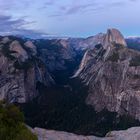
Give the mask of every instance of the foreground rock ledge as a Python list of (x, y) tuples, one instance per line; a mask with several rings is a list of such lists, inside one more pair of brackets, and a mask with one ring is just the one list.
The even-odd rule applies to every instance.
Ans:
[(38, 136), (38, 140), (140, 140), (140, 127), (135, 127), (131, 128), (127, 130), (119, 131), (114, 131), (110, 132), (105, 136), (107, 137), (101, 138), (93, 136), (86, 136), (78, 135), (70, 133), (57, 131), (41, 129), (42, 128), (34, 128), (34, 130), (31, 130)]

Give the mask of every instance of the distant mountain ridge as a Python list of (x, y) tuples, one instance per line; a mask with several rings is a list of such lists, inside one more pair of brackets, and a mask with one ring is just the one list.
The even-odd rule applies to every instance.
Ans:
[(125, 39), (127, 40), (126, 41), (128, 45), (128, 47), (133, 49), (138, 50), (140, 51), (140, 37), (129, 37)]

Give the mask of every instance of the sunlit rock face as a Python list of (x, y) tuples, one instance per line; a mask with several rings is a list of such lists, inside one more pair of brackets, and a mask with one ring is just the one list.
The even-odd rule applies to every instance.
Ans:
[[(31, 42), (27, 42), (18, 38), (8, 37), (2, 37), (0, 43), (0, 99), (3, 100), (7, 100), (10, 102), (17, 102), (22, 103), (27, 102), (38, 96), (37, 83), (39, 82), (47, 86), (48, 85), (53, 81), (48, 73), (45, 65), (37, 56), (36, 48), (34, 44)], [(28, 47), (31, 51), (27, 49), (26, 49)]]
[(123, 46), (127, 46), (127, 45), (123, 36), (120, 31), (119, 31), (116, 29), (108, 29), (107, 34), (106, 34), (102, 45), (103, 45), (105, 49), (112, 43), (119, 44)]
[(140, 120), (140, 85), (139, 87), (140, 79), (140, 52), (129, 49), (126, 46), (125, 40), (124, 39), (120, 32), (115, 29), (110, 29), (112, 30), (108, 30), (106, 36), (105, 34), (104, 43), (102, 44), (97, 44), (94, 49), (89, 49), (85, 54), (79, 68), (75, 74), (74, 77), (79, 77), (84, 83), (86, 85), (89, 87), (89, 93), (86, 99), (86, 103), (93, 106), (94, 107), (96, 111), (100, 112), (101, 110), (106, 109), (112, 112), (117, 112), (120, 114), (125, 114), (130, 115), (130, 116)]

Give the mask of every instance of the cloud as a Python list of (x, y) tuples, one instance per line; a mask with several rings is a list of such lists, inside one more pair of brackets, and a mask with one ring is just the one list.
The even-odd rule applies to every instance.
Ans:
[(109, 5), (109, 6), (116, 7), (121, 7), (125, 5), (125, 2), (121, 1), (117, 1), (119, 2), (113, 2), (110, 4)]
[(84, 4), (80, 3), (76, 4), (75, 3), (67, 5), (61, 5), (58, 7), (57, 8), (57, 12), (49, 16), (50, 17), (57, 17), (71, 15), (78, 14), (87, 10), (90, 8), (95, 7), (93, 6), (97, 6), (97, 2), (96, 4), (92, 2), (93, 3), (88, 3)]
[(40, 31), (37, 31), (29, 29), (16, 29), (18, 30), (14, 30), (11, 35), (16, 35), (23, 36), (29, 38), (37, 39), (42, 38), (44, 38), (51, 35), (49, 34), (47, 34)]
[(85, 10), (94, 6), (94, 4), (82, 4), (84, 5), (80, 4), (78, 5), (74, 5), (65, 10), (66, 15), (69, 15), (78, 13)]
[(139, 0), (128, 0), (132, 2), (137, 2)]
[(103, 1), (105, 2), (101, 2), (94, 0), (96, 1), (88, 2), (90, 1), (85, 2), (73, 3), (65, 5), (60, 5), (62, 6), (56, 7), (58, 8), (56, 12), (51, 15), (48, 16), (51, 17), (57, 17), (66, 16), (78, 14), (82, 14), (90, 11), (91, 12), (100, 12), (102, 10), (109, 9), (107, 8), (121, 7), (125, 5), (126, 3), (126, 2), (118, 0), (111, 2)]
[(27, 9), (30, 5), (31, 7), (32, 2), (29, 0), (19, 0), (21, 1), (15, 0), (0, 0), (0, 10), (3, 11), (7, 11), (12, 9), (16, 10), (20, 10), (26, 8)]
[(44, 2), (42, 2), (42, 6), (37, 9), (45, 9), (49, 7), (51, 7), (55, 5), (56, 0), (47, 0)]
[(5, 32), (6, 30), (6, 32), (9, 31), (15, 30), (27, 24), (29, 23), (25, 21), (26, 20), (20, 19), (13, 20), (11, 16), (1, 15), (0, 16), (0, 31), (1, 31)]
[[(36, 34), (36, 33), (41, 35), (42, 31), (48, 33), (46, 32), (50, 32), (53, 34), (82, 34), (83, 28), (86, 24), (87, 28), (83, 31), (91, 32), (91, 28), (95, 27), (95, 30), (102, 27), (109, 26), (113, 26), (117, 24), (125, 27), (130, 25), (130, 21), (137, 25), (138, 29), (138, 22), (137, 13), (139, 13), (139, 8), (140, 0), (114, 0), (110, 1), (106, 0), (40, 0), (42, 1), (36, 0), (0, 0), (0, 31), (3, 35), (5, 33), (24, 34), (32, 34), (30, 33)], [(136, 20), (130, 20), (134, 18)], [(98, 26), (102, 24), (101, 27)], [(34, 21), (36, 21), (35, 23), (34, 25)]]
[(30, 29), (26, 29), (26, 26), (32, 24), (36, 22), (33, 21), (29, 22), (29, 21), (24, 20), (26, 19), (14, 19), (10, 16), (4, 15), (0, 15), (0, 34), (3, 35), (20, 35), (34, 38), (38, 38), (42, 36), (43, 33), (39, 31)]
[(45, 6), (46, 4), (46, 6), (55, 4), (55, 0), (47, 0), (44, 4)]

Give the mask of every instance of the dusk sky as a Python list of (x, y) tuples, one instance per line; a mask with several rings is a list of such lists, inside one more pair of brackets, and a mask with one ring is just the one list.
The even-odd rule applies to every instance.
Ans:
[(61, 36), (78, 37), (87, 37), (96, 34), (100, 32), (105, 32), (107, 28), (116, 28), (120, 30), (125, 36), (140, 36), (140, 0), (0, 0), (0, 34), (2, 35), (9, 34), (13, 34), (39, 36), (43, 37), (47, 35)]

